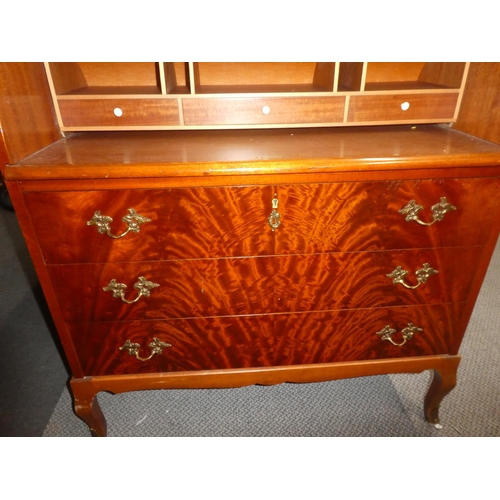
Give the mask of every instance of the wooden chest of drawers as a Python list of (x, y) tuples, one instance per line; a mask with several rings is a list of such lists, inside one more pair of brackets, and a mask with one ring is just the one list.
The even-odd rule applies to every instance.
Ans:
[[(339, 85), (324, 108), (321, 95), (298, 97), (289, 112), (283, 96), (274, 96), (284, 122), (320, 121), (323, 111), (333, 123), (342, 113), (344, 121), (318, 128), (271, 129), (264, 118), (251, 115), (248, 99), (239, 103), (254, 130), (188, 130), (191, 118), (193, 127), (241, 121), (228, 96), (185, 96), (185, 105), (171, 106), (167, 95), (157, 107), (154, 96), (143, 97), (151, 106), (141, 106), (137, 95), (124, 101), (133, 126), (145, 118), (174, 127), (180, 118), (186, 130), (151, 131), (79, 132), (60, 138), (49, 101), (31, 97), (51, 95), (41, 65), (20, 64), (1, 69), (0, 115), (7, 134), (5, 180), (71, 369), (75, 411), (96, 435), (106, 435), (106, 423), (95, 397), (99, 391), (120, 392), (145, 389), (238, 387), (243, 385), (325, 381), (349, 377), (432, 370), (435, 376), (423, 403), (426, 420), (437, 423), (439, 403), (455, 387), (460, 345), (500, 230), (500, 146), (440, 125), (411, 125), (338, 128), (340, 124), (400, 122), (399, 111), (390, 104), (407, 94), (414, 120), (441, 121), (456, 112), (457, 96), (464, 91), (465, 65), (448, 63), (445, 88), (420, 93), (400, 82), (394, 96), (388, 90), (392, 81), (380, 82), (373, 64), (342, 63), (334, 84), (320, 72), (314, 76), (324, 85)], [(92, 98), (78, 103), (82, 96), (67, 94), (60, 81), (56, 86), (58, 112), (81, 123), (106, 107), (89, 91)], [(342, 95), (340, 84), (353, 80), (361, 67), (365, 75), (355, 94)], [(29, 128), (23, 128), (26, 109), (32, 114)], [(201, 84), (197, 94), (210, 91)], [(309, 108), (304, 99), (317, 99)]]
[[(94, 398), (96, 392), (175, 387), (230, 387), (253, 383), (302, 382), (403, 371), (437, 370), (424, 407), (428, 421), (437, 421), (438, 404), (455, 383), (459, 346), (496, 240), (500, 223), (500, 148), (438, 125), (346, 131), (237, 131), (179, 134), (167, 132), (98, 135), (100, 151), (93, 148), (94, 135), (77, 135), (61, 141), (6, 170), (10, 187), (72, 369), (76, 412), (98, 436), (105, 434), (105, 423)], [(105, 167), (104, 160), (112, 150), (117, 159)], [(90, 163), (87, 152), (94, 150)]]

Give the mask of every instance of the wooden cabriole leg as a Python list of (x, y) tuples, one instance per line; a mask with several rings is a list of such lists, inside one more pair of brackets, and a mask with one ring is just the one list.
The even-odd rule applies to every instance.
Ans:
[(102, 437), (106, 437), (107, 433), (107, 426), (105, 418), (96, 398), (97, 392), (93, 389), (91, 385), (82, 380), (77, 380), (73, 379), (70, 382), (74, 400), (74, 410), (77, 416), (84, 421), (89, 428), (93, 436)]
[(401, 373), (420, 373), (425, 370), (433, 370), (434, 377), (424, 401), (425, 417), (431, 423), (438, 423), (438, 408), (443, 399), (456, 385), (457, 370), (460, 362), (460, 355), (452, 356), (426, 356), (410, 358), (344, 362), (337, 363), (269, 367), (265, 368), (243, 368), (170, 373), (158, 373), (135, 375), (122, 375), (80, 378), (73, 378), (70, 383), (73, 394), (75, 412), (89, 427), (94, 436), (106, 436), (107, 430), (106, 421), (95, 396), (102, 391), (118, 394), (124, 392), (159, 389), (183, 389), (234, 388), (257, 384), (262, 385), (272, 385), (284, 383), (310, 383), (359, 377)]
[(424, 401), (424, 412), (426, 420), (430, 423), (435, 424), (439, 424), (439, 406), (446, 395), (450, 393), (456, 385), (457, 379), (457, 372), (459, 359), (455, 358), (456, 362), (444, 364), (441, 368), (433, 370), (433, 378)]

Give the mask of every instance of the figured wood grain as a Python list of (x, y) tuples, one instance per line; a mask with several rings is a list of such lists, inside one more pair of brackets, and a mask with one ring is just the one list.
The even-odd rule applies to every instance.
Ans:
[[(71, 326), (72, 336), (77, 347), (84, 372), (89, 375), (132, 374), (237, 368), (273, 365), (273, 321), (271, 317), (252, 317), (211, 318), (167, 321), (163, 322), (85, 323)], [(147, 344), (155, 338), (172, 345), (145, 362), (140, 361), (126, 351), (118, 350), (127, 340), (141, 345), (140, 357), (148, 357), (151, 351)]]
[[(288, 256), (276, 258), (275, 283), (275, 312), (311, 311), (340, 309), (351, 309), (459, 302), (464, 302), (467, 298), (477, 265), (482, 251), (481, 247), (460, 247), (420, 250), (342, 253)], [(399, 266), (408, 271), (404, 279), (407, 284), (412, 286), (419, 285), (414, 271), (423, 267), (424, 262), (428, 264), (439, 273), (431, 275), (425, 283), (421, 283), (416, 289), (407, 289), (401, 283), (396, 284), (387, 275), (391, 273)]]
[[(482, 245), (488, 234), (486, 229), (498, 212), (496, 201), (500, 188), (500, 179), (456, 179), (445, 181), (410, 181), (309, 184), (287, 186), (200, 188), (153, 190), (122, 190), (51, 192), (26, 192), (24, 197), (47, 264), (157, 260), (304, 253), (377, 250), (393, 248), (419, 248), (462, 245), (465, 237), (470, 245)], [(141, 225), (139, 233), (131, 232), (121, 239), (112, 239), (87, 224), (96, 210), (114, 219), (110, 226), (113, 234), (120, 234), (128, 227), (121, 220), (131, 207), (152, 221)], [(423, 206), (420, 217), (424, 222), (432, 221), (431, 207), (444, 197), (458, 209), (445, 214), (444, 219), (429, 227), (424, 227), (413, 221), (407, 222), (399, 211), (412, 199)], [(273, 233), (267, 223), (275, 192), (278, 196), (282, 225)]]
[[(276, 365), (289, 365), (392, 358), (446, 354), (453, 354), (450, 349), (460, 315), (461, 304), (349, 310), (333, 312), (280, 315), (275, 317), (274, 327), (276, 336), (274, 361)], [(402, 342), (401, 330), (408, 326), (409, 322), (424, 330), (417, 333), (401, 347), (395, 346), (388, 341), (382, 341), (376, 333), (388, 325), (397, 331), (392, 338), (398, 343)]]
[[(426, 180), (382, 182), (317, 184), (285, 186), (279, 186), (277, 191), (282, 219), (282, 224), (276, 232), (276, 254), (282, 254), (339, 251), (355, 251), (397, 248), (426, 248), (446, 246), (461, 246), (465, 240), (468, 245), (482, 245), (488, 236), (488, 228), (499, 213), (497, 201), (500, 191), (500, 179), (477, 179)], [(418, 214), (423, 222), (432, 222), (431, 207), (439, 202), (441, 197), (445, 197), (457, 210), (447, 212), (442, 220), (428, 227), (422, 226), (413, 221), (407, 222), (404, 215), (398, 212), (412, 200), (424, 207)]]
[[(230, 259), (209, 259), (88, 265), (50, 266), (49, 272), (65, 318), (68, 322), (89, 321), (120, 321), (140, 319), (182, 318), (250, 314), (347, 309), (458, 302), (466, 300), (481, 251), (479, 247), (460, 247), (432, 250), (408, 250), (396, 252), (338, 253), (331, 254)], [(125, 300), (134, 300), (139, 294), (133, 287), (140, 276), (161, 286), (152, 289), (150, 297), (142, 297), (135, 304), (127, 304), (104, 289), (113, 279), (126, 285)], [(387, 276), (399, 265), (410, 272), (404, 279), (410, 285), (418, 284), (414, 272), (428, 262), (438, 272), (414, 290), (407, 289)]]
[[(65, 319), (70, 322), (85, 321), (119, 321), (139, 319), (176, 318), (265, 313), (273, 310), (274, 261), (270, 256), (245, 259), (216, 259), (106, 264), (50, 266), (48, 270)], [(125, 298), (133, 301), (139, 293), (133, 286), (140, 276), (161, 286), (152, 289), (149, 297), (142, 297), (134, 304), (126, 304), (119, 298), (114, 298), (111, 292), (102, 290), (113, 280), (126, 285)]]
[[(50, 264), (143, 260), (157, 260), (161, 258), (161, 248), (159, 227), (160, 199), (158, 191), (107, 190), (88, 192), (83, 191), (51, 192), (41, 192), (25, 193), (24, 198), (46, 263)], [(114, 239), (98, 232), (97, 226), (90, 226), (86, 223), (91, 220), (95, 212), (99, 211), (101, 215), (110, 217), (114, 220), (109, 224), (112, 234), (120, 236), (127, 228), (127, 224), (120, 219), (129, 213), (128, 208), (133, 209), (139, 214), (152, 220), (141, 225), (138, 233), (130, 232), (122, 238)]]
[(234, 187), (210, 188), (171, 189), (163, 194), (166, 213), (160, 226), (164, 259), (177, 259), (211, 257), (270, 255), (274, 253), (274, 235), (267, 223), (267, 219), (272, 209), (272, 201), (275, 189), (271, 186), (232, 186)]
[[(192, 189), (75, 191), (61, 192), (31, 192), (25, 194), (25, 201), (28, 208), (47, 264), (185, 259), (191, 258), (259, 255), (268, 255), (274, 252), (274, 235), (267, 224), (267, 218), (272, 208), (273, 188), (263, 187), (191, 188)], [(86, 225), (96, 211), (113, 218), (110, 228), (115, 236), (122, 233), (128, 226), (120, 220), (127, 214), (129, 208), (135, 209), (137, 213), (152, 220), (141, 225), (138, 233), (130, 232), (121, 239), (113, 239), (98, 232), (97, 227)]]
[[(363, 360), (375, 360), (447, 354), (461, 305), (366, 309), (353, 311), (343, 310), (334, 312), (279, 315), (184, 319), (145, 322), (83, 323), (71, 325), (70, 329), (85, 375), (108, 375), (207, 370), (298, 365)], [(376, 333), (389, 323), (399, 332), (393, 336), (396, 342), (402, 341), (400, 332), (410, 321), (423, 329), (401, 347), (394, 346), (387, 341), (382, 341)], [(141, 361), (119, 349), (128, 340), (141, 346), (139, 356), (146, 358), (151, 353), (148, 344), (154, 337), (171, 345), (147, 361)]]
[[(94, 397), (97, 388), (125, 390), (165, 387), (212, 387), (288, 381), (313, 381), (342, 377), (430, 369), (439, 371), (426, 400), (426, 417), (432, 421), (442, 397), (453, 387), (458, 358), (456, 354), (499, 231), (498, 186), (499, 147), (443, 127), (389, 128), (351, 131), (311, 130), (177, 134), (75, 134), (6, 169), (9, 187), (54, 318), (80, 389), (75, 390), (77, 412), (103, 434), (106, 428)], [(174, 186), (191, 189), (188, 204), (177, 203), (164, 219), (180, 214), (178, 228), (187, 228), (170, 260), (125, 262), (130, 248), (108, 264), (55, 264), (45, 265), (34, 228), (36, 211), (47, 215), (51, 197), (26, 209), (24, 195), (63, 190), (82, 193), (103, 190), (167, 190)], [(435, 287), (397, 293), (383, 286), (373, 268), (396, 265), (411, 255), (439, 261), (440, 273), (428, 279)], [(239, 204), (239, 195), (228, 196), (227, 186), (246, 186), (250, 193), (257, 184), (278, 195), (283, 224), (274, 234), (252, 243), (245, 222), (227, 222), (231, 214), (245, 212), (248, 205), (257, 209), (248, 221), (258, 220), (257, 212), (268, 211), (265, 190)], [(135, 312), (109, 294), (103, 302), (95, 283), (113, 276), (130, 287), (141, 273), (153, 281), (155, 271), (172, 286), (153, 289), (152, 296), (136, 304)], [(412, 236), (403, 236), (398, 211), (407, 194), (423, 205), (422, 218), (430, 217), (430, 208), (444, 193), (459, 210), (446, 214), (444, 220), (427, 229), (404, 221)], [(233, 227), (243, 238), (238, 251), (268, 248), (279, 256), (219, 258), (218, 248), (230, 248), (231, 238), (212, 241), (204, 231), (213, 226), (215, 235), (227, 234)], [(149, 366), (120, 350), (115, 341), (137, 340), (145, 357), (152, 335), (172, 344)], [(401, 340), (400, 330), (411, 322), (424, 329), (399, 348), (381, 340), (376, 332), (388, 324), (396, 329), (395, 340)], [(356, 242), (369, 248), (364, 256), (355, 247), (347, 259), (324, 228), (338, 228), (339, 243), (347, 248)], [(203, 194), (197, 206), (198, 187), (218, 184), (213, 196)], [(308, 310), (325, 307), (329, 298), (350, 309)], [(225, 200), (229, 210), (213, 217), (214, 209), (205, 210), (212, 200), (219, 210)], [(189, 311), (204, 317), (163, 320)], [(468, 274), (456, 274), (457, 268), (474, 269), (471, 287)], [(108, 259), (109, 248), (86, 256)], [(205, 248), (214, 258), (189, 257)], [(334, 182), (339, 191), (323, 191), (321, 185)], [(413, 250), (382, 252), (386, 245)], [(479, 245), (483, 245), (480, 262), (473, 261)], [(153, 305), (160, 290), (166, 294), (160, 304)], [(65, 205), (60, 202), (57, 215), (64, 219)], [(284, 298), (289, 302), (281, 312), (277, 301)], [(147, 245), (164, 247), (152, 239)], [(335, 287), (327, 279), (336, 274)], [(201, 221), (207, 224), (196, 235)], [(280, 236), (294, 233), (288, 241)], [(480, 178), (470, 183), (467, 176)]]

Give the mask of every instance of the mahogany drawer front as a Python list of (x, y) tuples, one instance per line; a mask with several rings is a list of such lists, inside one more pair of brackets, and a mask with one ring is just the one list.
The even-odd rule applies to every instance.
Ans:
[[(125, 263), (49, 266), (48, 271), (65, 320), (69, 322), (94, 321), (126, 321), (130, 320), (180, 318), (263, 313), (274, 310), (274, 261), (271, 256), (245, 259), (218, 259)], [(113, 293), (114, 284), (105, 290), (112, 280), (127, 287), (123, 289), (124, 300), (133, 301), (139, 296), (139, 290), (134, 285), (141, 282), (141, 276), (148, 282), (158, 284), (148, 289), (149, 295), (144, 294), (134, 303), (127, 303)]]
[(202, 125), (236, 125), (314, 123), (335, 123), (343, 121), (345, 97), (296, 97), (292, 98), (262, 97), (260, 98), (221, 98), (199, 99), (191, 98), (182, 100), (184, 123), (189, 126)]
[[(236, 317), (187, 319), (183, 320), (109, 323), (86, 323), (69, 325), (70, 331), (85, 375), (89, 376), (182, 371), (253, 367), (258, 366), (273, 366), (273, 316), (240, 316)], [(146, 361), (139, 360), (126, 349), (119, 350), (128, 341), (139, 345), (138, 354), (143, 359), (149, 357), (152, 350), (148, 344), (155, 338), (170, 345)]]
[[(222, 256), (268, 255), (274, 252), (274, 235), (267, 223), (273, 192), (271, 187), (197, 188), (154, 190), (120, 190), (52, 192), (27, 192), (24, 197), (46, 264), (53, 264), (181, 259)], [(117, 236), (126, 231), (129, 226), (121, 219), (128, 214), (130, 208), (150, 221), (140, 224), (138, 233), (131, 231), (123, 237), (116, 239), (99, 232), (98, 226), (88, 224), (96, 211), (114, 220), (108, 224), (111, 234)]]
[[(312, 255), (224, 259), (186, 260), (178, 261), (50, 266), (49, 271), (65, 320), (69, 322), (94, 321), (125, 321), (147, 319), (160, 319), (329, 310), (459, 302), (466, 300), (482, 249), (478, 247), (458, 247), (394, 252), (361, 252)], [(400, 267), (409, 273), (401, 280), (415, 289), (409, 289), (389, 275)], [(141, 277), (152, 284), (140, 298), (136, 283), (141, 283)], [(424, 276), (419, 283), (419, 273)], [(121, 297), (119, 287), (124, 288)]]
[[(160, 206), (157, 194), (153, 191), (137, 190), (111, 191), (27, 192), (24, 197), (45, 262), (50, 265), (55, 264), (95, 262), (113, 262), (143, 260), (157, 260), (161, 258), (161, 249), (159, 225)], [(130, 207), (139, 215), (150, 219), (140, 225), (138, 232), (130, 231), (121, 238), (111, 238), (107, 234), (99, 232), (98, 226), (88, 224), (97, 210), (103, 216), (112, 217), (112, 222), (107, 223), (111, 234), (118, 237), (130, 227), (121, 219), (129, 214)]]
[(137, 126), (173, 126), (180, 125), (178, 103), (177, 99), (158, 99), (154, 98), (140, 99), (117, 98), (107, 99), (98, 99), (59, 99), (58, 103), (62, 121), (65, 127), (94, 127), (99, 126), (114, 127)]
[[(497, 200), (500, 195), (500, 178), (479, 178), (475, 179), (455, 179), (406, 181), (338, 183), (282, 186), (277, 187), (281, 224), (276, 231), (275, 254), (298, 254), (332, 252), (363, 251), (389, 249), (424, 248), (483, 245), (489, 236), (491, 225), (500, 216)], [(416, 213), (420, 221), (432, 225), (424, 226), (413, 220), (407, 221), (408, 214), (400, 213), (412, 200), (423, 208)], [(455, 208), (444, 213), (441, 220), (434, 221), (432, 207), (440, 204), (442, 197)]]
[[(86, 263), (211, 258), (283, 254), (296, 254), (483, 245), (488, 237), (492, 221), (499, 216), (496, 200), (500, 193), (500, 179), (496, 178), (307, 184), (255, 187), (182, 188), (159, 190), (125, 190), (54, 192), (27, 192), (24, 197), (46, 264)], [(129, 208), (150, 221), (140, 224), (138, 232), (131, 231), (121, 238), (115, 239), (99, 231), (98, 226), (90, 224), (96, 211), (113, 219), (109, 224), (110, 234), (121, 235), (129, 226), (120, 219), (129, 214)], [(420, 221), (433, 224), (425, 227), (414, 220), (407, 221), (408, 214), (400, 213), (412, 200), (422, 208), (416, 215)], [(276, 193), (281, 224), (274, 232), (267, 222)], [(442, 199), (454, 207), (434, 222), (432, 207), (439, 205)]]
[(434, 120), (453, 120), (458, 99), (458, 92), (448, 93), (424, 94), (420, 93), (414, 94), (352, 96), (349, 103), (348, 122), (365, 122), (402, 121), (423, 120), (427, 119)]
[[(461, 304), (352, 310), (317, 313), (185, 319), (161, 321), (101, 323), (82, 323), (68, 326), (85, 375), (90, 376), (201, 370), (292, 365), (450, 354), (456, 324), (460, 314)], [(393, 345), (376, 333), (388, 326), (394, 330), (391, 339), (402, 346)], [(145, 361), (137, 359), (135, 352), (142, 360), (152, 355), (154, 339), (168, 345)], [(411, 324), (422, 331), (415, 330), (412, 337), (404, 341), (402, 330), (411, 328)], [(126, 346), (127, 341), (137, 345), (137, 351), (130, 353)]]
[[(461, 333), (456, 330), (463, 304), (449, 304), (443, 305), (366, 309), (282, 315), (277, 315), (274, 320), (275, 338), (274, 348), (276, 365), (286, 365), (381, 359), (431, 355), (456, 354), (452, 349), (455, 335), (459, 338)], [(394, 345), (388, 340), (382, 340), (382, 336), (376, 333), (384, 331), (386, 326), (393, 330), (391, 337), (395, 343), (404, 345)], [(421, 329), (405, 341), (403, 334), (404, 329), (412, 329), (411, 325)]]
[(288, 312), (387, 307), (397, 306), (464, 302), (467, 298), (482, 251), (482, 247), (458, 247), (452, 248), (424, 249), (416, 250), (298, 255), (277, 257), (275, 267), (275, 312)]

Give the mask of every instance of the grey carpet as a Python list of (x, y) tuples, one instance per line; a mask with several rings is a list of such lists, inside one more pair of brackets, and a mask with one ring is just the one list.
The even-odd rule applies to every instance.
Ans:
[[(98, 399), (107, 419), (109, 436), (347, 436), (403, 436), (407, 437), (462, 436), (500, 436), (500, 300), (498, 292), (500, 280), (500, 241), (492, 260), (461, 349), (462, 358), (457, 386), (445, 399), (440, 409), (441, 429), (427, 423), (423, 417), (423, 399), (430, 380), (430, 373), (390, 375), (312, 384), (286, 384), (269, 387), (253, 386), (244, 388), (217, 390), (185, 390), (145, 391), (113, 395), (100, 392)], [(88, 428), (72, 412), (71, 397), (65, 389), (43, 434), (48, 437), (63, 436), (89, 436)]]
[(0, 206), (0, 341), (2, 346), (0, 362), (0, 437), (37, 437), (41, 436), (65, 386), (68, 376), (54, 327), (14, 212), (7, 210)]

